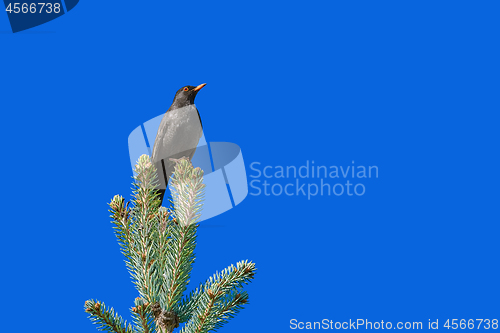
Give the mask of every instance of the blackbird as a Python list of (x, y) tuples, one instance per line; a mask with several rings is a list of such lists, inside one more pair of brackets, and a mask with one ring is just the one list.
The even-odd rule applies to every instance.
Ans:
[(204, 83), (197, 86), (185, 86), (178, 90), (171, 105), (163, 117), (158, 130), (154, 144), (152, 154), (152, 160), (156, 168), (159, 182), (157, 189), (161, 202), (162, 202), (168, 183), (170, 177), (174, 170), (175, 162), (169, 159), (178, 159), (184, 157), (188, 157), (191, 161), (199, 141), (203, 134), (201, 118), (195, 105), (194, 100), (197, 94), (207, 83)]

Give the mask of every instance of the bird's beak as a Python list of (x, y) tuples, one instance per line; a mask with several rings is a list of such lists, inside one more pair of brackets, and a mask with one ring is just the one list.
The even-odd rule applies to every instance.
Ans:
[(196, 92), (203, 88), (206, 84), (207, 83), (202, 83), (204, 84), (201, 84), (194, 88), (193, 91), (197, 91)]

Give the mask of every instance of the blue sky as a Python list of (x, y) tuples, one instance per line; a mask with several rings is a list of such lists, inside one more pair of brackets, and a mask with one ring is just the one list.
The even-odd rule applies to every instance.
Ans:
[[(395, 322), (482, 318), (498, 318), (500, 293), (498, 185), (499, 101), (499, 6), (497, 2), (433, 1), (406, 2), (398, 1), (181, 2), (87, 1), (80, 2), (70, 13), (29, 31), (11, 34), (6, 14), (0, 14), (2, 147), (3, 159), (0, 168), (4, 176), (2, 196), (2, 312), (6, 331), (96, 332), (83, 310), (84, 301), (93, 298), (106, 302), (128, 319), (135, 293), (109, 221), (106, 203), (116, 194), (130, 195), (131, 171), (127, 143), (128, 135), (139, 125), (167, 110), (176, 91), (182, 86), (207, 83), (196, 99), (207, 141), (239, 144), (247, 170), (253, 161), (272, 166), (302, 165), (313, 159), (317, 165), (378, 165), (379, 178), (366, 180), (366, 194), (357, 196), (250, 196), (233, 209), (210, 220), (199, 231), (197, 257), (191, 280), (194, 284), (244, 258), (255, 262), (259, 271), (248, 288), (251, 304), (219, 332), (290, 332), (290, 319), (305, 321), (364, 319)], [(272, 178), (271, 182), (286, 185), (290, 180)]]

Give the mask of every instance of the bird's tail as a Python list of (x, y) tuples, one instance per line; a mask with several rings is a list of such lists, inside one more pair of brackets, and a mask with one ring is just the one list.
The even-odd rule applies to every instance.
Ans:
[(158, 194), (158, 197), (160, 201), (160, 206), (162, 205), (164, 196), (166, 191), (166, 189), (156, 189), (156, 193)]
[(163, 158), (161, 159), (157, 158), (154, 162), (155, 167), (157, 171), (158, 186), (156, 190), (159, 196), (160, 201), (161, 199), (160, 205), (162, 204), (166, 189), (168, 188), (169, 179), (172, 175), (175, 169), (176, 161), (183, 158), (187, 158), (191, 161), (197, 148), (193, 148), (178, 153), (172, 154), (167, 158)]

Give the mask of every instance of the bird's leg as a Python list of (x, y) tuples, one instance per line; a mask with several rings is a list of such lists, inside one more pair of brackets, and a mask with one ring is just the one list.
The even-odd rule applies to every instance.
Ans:
[(174, 158), (169, 158), (169, 160), (176, 163), (183, 160), (188, 160), (189, 162), (189, 158), (188, 156), (184, 156), (178, 159)]

